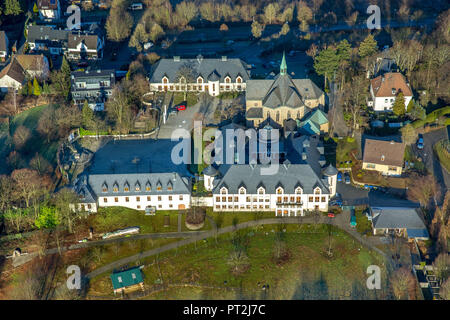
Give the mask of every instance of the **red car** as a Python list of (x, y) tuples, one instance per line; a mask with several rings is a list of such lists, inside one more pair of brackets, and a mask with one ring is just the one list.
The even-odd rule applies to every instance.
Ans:
[(181, 111), (186, 109), (186, 106), (182, 104), (183, 105), (180, 105), (176, 106), (177, 111)]
[(334, 213), (330, 213), (332, 212), (328, 213), (328, 217), (333, 218), (335, 217)]

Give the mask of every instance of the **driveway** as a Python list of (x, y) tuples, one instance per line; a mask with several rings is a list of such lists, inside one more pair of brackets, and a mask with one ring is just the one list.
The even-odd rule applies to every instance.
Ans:
[(450, 187), (450, 173), (445, 170), (441, 165), (437, 157), (433, 151), (433, 146), (439, 141), (445, 139), (449, 140), (449, 135), (450, 125), (449, 127), (436, 130), (423, 134), (424, 144), (424, 148), (421, 150), (417, 149), (417, 145), (415, 143), (412, 147), (416, 155), (424, 160), (425, 166), (436, 178), (438, 182), (444, 190), (448, 190)]
[(342, 182), (338, 182), (336, 190), (341, 195), (342, 201), (344, 206), (354, 206), (368, 204), (369, 200), (368, 195), (369, 191), (364, 189), (358, 188), (350, 184), (346, 184)]

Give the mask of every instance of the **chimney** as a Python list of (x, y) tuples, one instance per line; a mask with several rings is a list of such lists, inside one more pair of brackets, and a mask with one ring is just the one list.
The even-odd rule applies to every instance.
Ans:
[(221, 59), (223, 61), (227, 61), (227, 56), (222, 56)]
[(174, 62), (180, 62), (180, 56), (174, 56), (173, 58)]
[(172, 180), (175, 181), (176, 181), (177, 175), (174, 171), (173, 173)]
[(307, 160), (307, 154), (304, 152), (302, 152), (302, 160)]

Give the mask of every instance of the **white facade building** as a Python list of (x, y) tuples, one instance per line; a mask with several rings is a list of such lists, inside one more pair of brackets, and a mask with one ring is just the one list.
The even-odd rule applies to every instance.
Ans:
[(201, 56), (196, 59), (180, 59), (180, 57), (175, 57), (172, 59), (162, 59), (155, 64), (150, 79), (150, 90), (156, 92), (205, 92), (212, 96), (217, 96), (222, 92), (245, 91), (246, 87), (246, 82), (249, 78), (249, 74), (243, 62), (239, 59), (230, 59), (223, 57), (220, 59), (203, 59)]
[(401, 73), (394, 73), (390, 72), (379, 76), (371, 80), (370, 89), (372, 100), (368, 105), (373, 107), (374, 111), (384, 112), (387, 111), (391, 111), (397, 95), (401, 92), (403, 93), (405, 100), (405, 111), (407, 107), (413, 96), (412, 91), (409, 84)]

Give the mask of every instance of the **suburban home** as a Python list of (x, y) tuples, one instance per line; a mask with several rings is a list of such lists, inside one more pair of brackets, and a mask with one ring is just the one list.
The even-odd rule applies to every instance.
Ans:
[(47, 58), (42, 54), (18, 54), (14, 55), (14, 59), (16, 59), (25, 71), (29, 78), (37, 77), (39, 80), (48, 79), (50, 70), (49, 66), (49, 62)]
[(119, 293), (125, 293), (134, 291), (139, 289), (144, 290), (144, 287), (142, 273), (140, 267), (134, 267), (129, 269), (118, 272), (113, 272), (110, 276), (113, 286), (114, 294)]
[(311, 135), (315, 134), (320, 135), (328, 132), (329, 128), (329, 122), (326, 114), (321, 109), (317, 108), (308, 113), (303, 120), (297, 119), (297, 126), (302, 134)]
[(222, 92), (245, 91), (247, 82), (249, 79), (249, 74), (245, 63), (239, 59), (230, 59), (224, 56), (220, 59), (204, 59), (201, 55), (194, 59), (183, 59), (176, 56), (171, 59), (161, 59), (153, 66), (150, 78), (150, 90), (156, 92), (205, 92), (212, 96), (217, 96)]
[(23, 84), (26, 80), (26, 72), (17, 60), (18, 59), (13, 59), (5, 68), (0, 71), (0, 87), (2, 92), (7, 92), (11, 88), (16, 89), (16, 90), (21, 88)]
[(280, 72), (274, 79), (254, 80), (247, 81), (246, 96), (246, 117), (248, 126), (258, 127), (264, 121), (269, 118), (272, 119), (280, 125), (283, 125), (285, 120), (290, 119), (301, 119), (312, 109), (325, 104), (325, 96), (323, 91), (309, 79), (292, 79), (287, 70), (287, 65), (284, 53), (280, 67)]
[(386, 235), (390, 234), (410, 239), (425, 240), (429, 239), (429, 234), (419, 212), (420, 208), (408, 207), (370, 207), (370, 214), (369, 218), (372, 222), (373, 230), (374, 235)]
[(39, 14), (40, 18), (45, 20), (50, 19), (60, 19), (61, 13), (60, 3), (59, 0), (38, 0), (37, 2), (37, 6), (39, 10)]
[(6, 60), (9, 54), (9, 41), (5, 31), (0, 31), (0, 59), (2, 62)]
[(120, 206), (143, 211), (148, 207), (156, 210), (181, 210), (190, 208), (192, 183), (187, 173), (187, 169), (174, 165), (171, 159), (171, 151), (176, 143), (169, 140), (149, 140), (134, 140), (114, 141), (107, 144), (96, 152), (90, 165), (85, 172), (80, 175), (74, 183), (73, 189), (80, 195), (79, 208), (81, 203), (83, 211), (96, 212), (98, 207), (107, 207)]
[(363, 153), (363, 169), (377, 171), (385, 175), (390, 175), (397, 176), (401, 175), (404, 161), (405, 143), (394, 142), (393, 140), (389, 141), (369, 139), (366, 138)]
[(87, 100), (89, 107), (95, 111), (103, 111), (106, 100), (111, 96), (114, 84), (115, 84), (115, 70), (87, 70), (85, 71), (76, 71), (71, 73), (71, 92), (74, 103), (80, 107), (82, 107)]
[(103, 58), (103, 45), (104, 47), (103, 39), (99, 36), (95, 34), (82, 34), (81, 32), (77, 33), (74, 32), (68, 36), (68, 45), (66, 54), (69, 59), (73, 60), (84, 59), (95, 60)]
[(90, 59), (94, 60), (101, 59), (103, 56), (104, 41), (102, 35), (98, 33), (98, 28), (91, 28), (85, 31), (75, 31), (55, 29), (50, 26), (38, 25), (29, 25), (28, 30), (27, 41), (31, 50), (36, 51), (47, 51), (51, 54), (54, 55), (66, 54), (68, 59)]
[(406, 109), (413, 96), (411, 88), (404, 75), (398, 72), (387, 72), (389, 73), (382, 74), (371, 80), (370, 86), (370, 90), (372, 101), (369, 101), (369, 106), (373, 107), (374, 111), (386, 112), (387, 111), (391, 111), (396, 97), (401, 91), (403, 93), (405, 100), (405, 109)]

